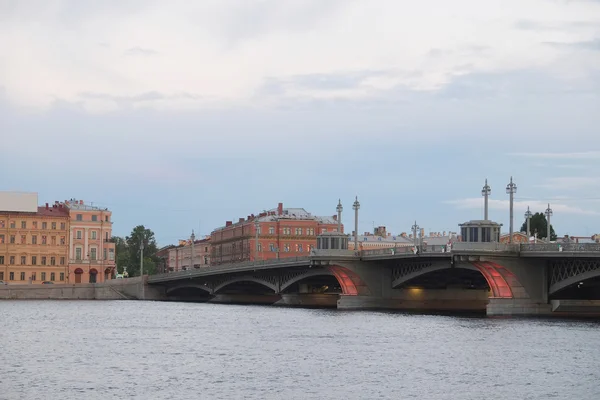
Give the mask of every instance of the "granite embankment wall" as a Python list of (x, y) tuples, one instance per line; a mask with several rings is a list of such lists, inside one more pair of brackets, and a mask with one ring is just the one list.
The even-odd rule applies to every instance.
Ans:
[[(75, 300), (79, 299), (88, 300), (136, 300), (142, 298), (142, 278), (139, 277), (124, 279), (115, 279), (104, 283), (90, 284), (52, 284), (48, 285), (34, 284), (26, 284), (20, 285), (16, 284), (0, 285), (0, 299), (20, 299), (24, 300), (33, 299), (54, 299)], [(162, 300), (166, 298), (164, 292), (161, 288), (146, 285), (144, 289), (144, 299), (149, 300)], [(148, 277), (144, 277), (145, 283)]]

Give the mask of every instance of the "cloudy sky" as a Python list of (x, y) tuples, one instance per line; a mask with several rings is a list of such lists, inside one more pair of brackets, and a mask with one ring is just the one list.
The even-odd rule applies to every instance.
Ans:
[(456, 230), (458, 223), (483, 217), (481, 189), (487, 177), (492, 188), (490, 217), (508, 227), (508, 198), (505, 188), (512, 174), (518, 187), (515, 208), (517, 230), (527, 205), (535, 212), (544, 210), (549, 201), (554, 211), (553, 223), (558, 234), (591, 235), (600, 231), (600, 1), (596, 0), (310, 0), (106, 0), (98, 3), (76, 0), (0, 0), (0, 190), (37, 191), (41, 202), (78, 198), (113, 209), (115, 234), (126, 235), (136, 223), (152, 228), (162, 246), (189, 235), (192, 229), (204, 234), (227, 221), (275, 207), (279, 202), (323, 215), (333, 215), (339, 197), (345, 206), (344, 222), (352, 226), (351, 205), (356, 194), (361, 202), (360, 231), (384, 224), (395, 233), (409, 230), (414, 221), (427, 230)]

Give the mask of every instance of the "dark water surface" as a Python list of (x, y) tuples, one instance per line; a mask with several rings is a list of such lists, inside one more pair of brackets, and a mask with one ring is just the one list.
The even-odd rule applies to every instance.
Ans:
[(559, 399), (600, 400), (600, 323), (587, 321), (523, 319), (495, 319), (326, 310), (287, 309), (268, 307), (124, 301), (1, 301), (0, 306), (1, 324), (0, 375), (0, 399), (385, 399)]

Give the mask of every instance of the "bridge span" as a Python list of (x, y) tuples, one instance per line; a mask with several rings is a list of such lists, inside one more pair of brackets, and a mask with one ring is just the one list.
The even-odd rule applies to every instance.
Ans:
[(329, 307), (344, 309), (389, 309), (484, 312), (490, 315), (545, 315), (577, 312), (600, 315), (600, 244), (532, 244), (462, 243), (445, 246), (404, 247), (361, 251), (343, 250), (315, 250), (309, 256), (284, 258), (265, 261), (243, 262), (157, 275), (148, 277), (148, 284), (163, 289), (167, 298), (177, 300)]

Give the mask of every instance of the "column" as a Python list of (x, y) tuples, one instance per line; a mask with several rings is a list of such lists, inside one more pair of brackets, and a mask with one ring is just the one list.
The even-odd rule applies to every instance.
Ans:
[(83, 256), (84, 260), (88, 260), (89, 259), (88, 255), (89, 251), (88, 245), (89, 247), (88, 241), (89, 231), (88, 233), (88, 228), (85, 228), (84, 233), (84, 252)]
[(74, 245), (73, 241), (74, 237), (74, 228), (71, 228), (70, 231), (69, 250), (69, 259), (72, 260), (74, 259)]

